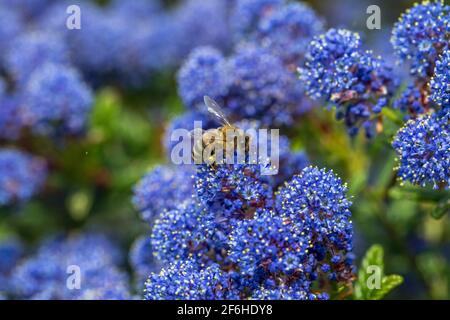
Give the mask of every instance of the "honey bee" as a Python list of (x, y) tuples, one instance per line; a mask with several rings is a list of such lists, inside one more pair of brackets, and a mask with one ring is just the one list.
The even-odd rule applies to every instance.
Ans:
[[(192, 151), (192, 158), (196, 164), (204, 162), (212, 166), (224, 163), (226, 159), (234, 159), (234, 156), (239, 149), (240, 148), (244, 149), (244, 156), (248, 153), (250, 140), (250, 137), (245, 135), (243, 131), (232, 124), (227, 118), (218, 103), (208, 96), (204, 96), (204, 102), (207, 108), (208, 112), (214, 115), (219, 120), (222, 125), (221, 127), (201, 132), (201, 139), (195, 139)], [(223, 150), (219, 160), (218, 158), (217, 150)], [(232, 137), (232, 141), (227, 141), (227, 137)], [(206, 157), (204, 159), (204, 153), (206, 153)]]

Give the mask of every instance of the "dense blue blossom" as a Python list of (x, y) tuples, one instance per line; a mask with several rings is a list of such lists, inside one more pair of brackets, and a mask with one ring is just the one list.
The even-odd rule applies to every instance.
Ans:
[(52, 133), (53, 131), (76, 134), (82, 132), (85, 127), (88, 115), (92, 107), (93, 99), (91, 91), (83, 81), (76, 70), (66, 66), (53, 64), (45, 64), (34, 72), (30, 78), (23, 93), (25, 102), (23, 111), (26, 124), (32, 126), (37, 132), (48, 133)]
[(214, 48), (210, 47), (201, 47), (194, 50), (190, 55), (180, 70), (177, 77), (178, 83), (178, 92), (186, 107), (193, 109), (196, 108), (200, 110), (204, 109), (203, 97), (207, 95), (214, 99), (219, 99), (227, 94), (228, 86), (228, 77), (225, 60), (221, 52)]
[(154, 254), (157, 259), (165, 264), (178, 260), (186, 260), (193, 255), (198, 261), (202, 261), (202, 256), (209, 250), (208, 243), (213, 236), (215, 228), (215, 218), (213, 211), (209, 211), (194, 201), (188, 201), (178, 205), (176, 209), (162, 212), (159, 217), (155, 222), (152, 233), (151, 242), (154, 249)]
[(430, 84), (431, 90), (431, 97), (436, 103), (444, 108), (450, 107), (450, 50), (444, 52), (440, 59), (436, 62), (436, 66), (434, 76), (431, 80)]
[(399, 18), (400, 19), (394, 26), (391, 39), (395, 52), (402, 61), (409, 60), (411, 63), (411, 74), (421, 77), (428, 77), (432, 75), (435, 63), (440, 53), (449, 48), (450, 16), (450, 6), (444, 5), (444, 1), (425, 1), (421, 4), (416, 4)]
[(329, 102), (337, 107), (336, 115), (337, 119), (344, 119), (350, 135), (355, 136), (361, 128), (365, 129), (366, 137), (372, 137), (375, 133), (376, 120), (372, 118), (381, 112), (382, 108), (387, 105), (396, 87), (391, 68), (387, 66), (379, 57), (375, 57), (371, 51), (362, 51), (359, 35), (344, 29), (331, 29), (327, 32), (315, 38), (310, 44), (304, 68), (299, 69), (301, 79), (306, 86), (308, 94), (315, 99), (321, 98)]
[(424, 186), (430, 183), (435, 188), (449, 188), (450, 182), (450, 121), (448, 109), (436, 113), (423, 115), (416, 119), (408, 121), (403, 128), (399, 130), (393, 142), (393, 146), (397, 152), (398, 160), (398, 176), (401, 181), (408, 181), (414, 184)]
[(295, 287), (296, 288), (281, 286), (280, 287), (267, 289), (269, 288), (262, 287), (254, 291), (252, 295), (251, 299), (258, 300), (326, 300), (330, 297), (325, 293), (318, 293), (320, 294), (311, 293), (308, 289)]
[(303, 113), (311, 108), (311, 103), (303, 97), (303, 91), (294, 74), (287, 69), (279, 58), (271, 54), (267, 49), (263, 49), (252, 45), (243, 45), (228, 59), (228, 72), (230, 76), (230, 85), (225, 104), (225, 110), (234, 119), (242, 119), (247, 118), (260, 120), (263, 125), (287, 125), (293, 122), (294, 116)]
[[(12, 140), (18, 138), (20, 130), (23, 125), (23, 121), (19, 107), (20, 103), (20, 99), (16, 97), (5, 94), (2, 97), (2, 93), (0, 91), (0, 139)], [(0, 79), (0, 87), (3, 85)]]
[(13, 269), (15, 268), (24, 254), (24, 249), (22, 243), (16, 239), (13, 238), (1, 241), (0, 242), (0, 293), (11, 294), (12, 290), (11, 278)]
[(41, 189), (46, 178), (47, 173), (45, 163), (40, 159), (19, 151), (11, 149), (2, 149), (0, 152), (0, 206), (23, 202), (27, 201)]
[(129, 257), (129, 261), (134, 273), (136, 285), (140, 290), (143, 286), (145, 281), (149, 275), (159, 269), (158, 262), (155, 261), (153, 254), (153, 249), (151, 245), (151, 240), (149, 236), (141, 236), (134, 241), (130, 250)]
[(29, 78), (33, 73), (37, 69), (45, 64), (50, 63), (65, 64), (69, 62), (69, 51), (63, 39), (56, 33), (35, 31), (23, 33), (12, 42), (5, 56), (5, 67), (10, 74), (16, 81), (17, 85), (22, 86), (26, 84)]
[[(350, 281), (353, 273), (351, 252), (352, 248), (352, 233), (353, 235), (350, 207), (351, 203), (347, 198), (347, 186), (333, 172), (313, 167), (306, 167), (301, 174), (296, 176), (283, 187), (277, 197), (277, 207), (282, 217), (288, 221), (299, 226), (299, 232), (307, 239), (312, 239), (310, 249), (311, 254), (317, 262), (309, 260), (313, 268), (328, 266), (320, 271), (328, 274), (328, 279), (342, 281)], [(312, 269), (311, 274), (315, 275)]]
[(235, 39), (239, 40), (255, 31), (259, 23), (262, 18), (268, 16), (285, 3), (285, 0), (236, 0), (231, 15), (231, 26)]
[(152, 223), (154, 219), (165, 210), (171, 210), (176, 208), (177, 204), (191, 198), (194, 192), (193, 187), (194, 183), (193, 176), (195, 173), (193, 166), (183, 165), (174, 167), (168, 166), (161, 166), (157, 167), (150, 172), (135, 186), (134, 191), (133, 203), (140, 212), (143, 219), (148, 222)]
[(222, 271), (218, 265), (214, 264), (202, 269), (191, 259), (186, 261), (179, 261), (172, 263), (158, 274), (152, 274), (146, 282), (145, 299), (150, 300), (204, 300), (227, 299), (236, 299), (239, 295), (230, 287), (228, 275)]
[(186, 0), (180, 4), (173, 14), (172, 20), (176, 23), (177, 32), (176, 37), (177, 49), (177, 53), (181, 59), (187, 56), (193, 48), (208, 45), (218, 48), (225, 49), (230, 45), (230, 34), (228, 26), (228, 19), (227, 15), (228, 7), (227, 0)]
[(276, 10), (270, 15), (263, 17), (260, 22), (256, 33), (256, 38), (262, 46), (269, 49), (276, 57), (281, 57), (284, 62), (295, 70), (301, 63), (307, 47), (312, 38), (323, 31), (323, 22), (307, 4), (299, 3), (291, 3)]
[(229, 220), (252, 217), (256, 208), (264, 207), (269, 208), (272, 206), (272, 187), (261, 178), (261, 169), (259, 165), (245, 164), (232, 165), (224, 164), (218, 165), (214, 168), (208, 165), (201, 165), (197, 166), (197, 172), (195, 178), (195, 188), (200, 201), (216, 213), (219, 220), (225, 222)]
[[(26, 260), (14, 270), (13, 279), (15, 293), (19, 298), (36, 299), (59, 299), (63, 300), (76, 299), (129, 299), (128, 282), (127, 276), (119, 270), (118, 265), (120, 258), (120, 253), (114, 244), (102, 235), (92, 234), (85, 234), (65, 238), (57, 237), (46, 242), (41, 246), (36, 254)], [(81, 275), (80, 289), (69, 289), (67, 285), (68, 266), (79, 266)]]
[(22, 30), (23, 26), (23, 22), (20, 16), (17, 11), (12, 9), (8, 6), (1, 2), (0, 7), (0, 20), (3, 24), (3, 26), (0, 30), (0, 53), (2, 57), (0, 61), (0, 65), (4, 63), (3, 56), (8, 47), (15, 38), (19, 35)]

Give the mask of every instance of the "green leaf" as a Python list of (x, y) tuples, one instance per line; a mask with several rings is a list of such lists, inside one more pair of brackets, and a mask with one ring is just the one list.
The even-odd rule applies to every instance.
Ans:
[(384, 276), (384, 249), (379, 245), (373, 245), (366, 253), (362, 261), (358, 274), (358, 281), (355, 283), (354, 298), (358, 300), (377, 300), (382, 298), (403, 282), (403, 278), (398, 275), (394, 275)]
[(431, 216), (436, 219), (438, 219), (442, 218), (445, 214), (450, 213), (450, 199), (444, 199), (435, 207), (431, 213)]
[(373, 290), (373, 294), (371, 298), (371, 299), (376, 300), (380, 300), (395, 288), (400, 285), (403, 281), (403, 277), (398, 275), (391, 275), (387, 276), (384, 276), (382, 280), (381, 288), (378, 290)]

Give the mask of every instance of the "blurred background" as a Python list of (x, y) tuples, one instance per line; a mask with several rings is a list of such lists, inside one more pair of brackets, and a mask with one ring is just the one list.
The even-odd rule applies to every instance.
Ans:
[[(8, 186), (18, 192), (12, 199), (5, 194), (12, 190), (0, 190), (0, 243), (20, 243), (21, 251), (7, 267), (12, 251), (0, 251), (0, 273), (9, 278), (14, 271), (11, 264), (18, 265), (26, 259), (35, 255), (42, 243), (55, 236), (90, 232), (104, 234), (115, 243), (122, 256), (117, 265), (133, 280), (135, 270), (127, 257), (136, 239), (149, 233), (149, 228), (132, 204), (133, 188), (146, 172), (159, 164), (168, 163), (164, 142), (166, 130), (173, 119), (185, 113), (187, 109), (179, 95), (176, 77), (178, 70), (193, 49), (205, 45), (213, 46), (229, 57), (239, 40), (233, 21), (233, 0), (137, 1), (102, 1), (2, 0), (0, 4), (0, 21), (7, 26), (0, 31), (0, 50), (1, 76), (5, 88), (0, 96), (0, 149), (17, 150), (33, 157), (35, 167), (44, 164), (47, 175), (42, 181), (19, 171), (19, 179), (25, 186)], [(440, 194), (430, 190), (418, 193), (416, 188), (390, 188), (395, 155), (389, 144), (398, 126), (388, 124), (384, 132), (368, 144), (363, 136), (350, 140), (342, 123), (336, 122), (332, 112), (317, 105), (280, 133), (290, 137), (293, 149), (304, 150), (312, 164), (334, 169), (349, 186), (354, 205), (355, 251), (358, 262), (369, 246), (377, 242), (385, 248), (385, 270), (405, 276), (405, 282), (388, 298), (423, 299), (448, 299), (450, 295), (450, 232), (448, 214), (436, 220), (431, 213)], [(379, 1), (324, 0), (307, 2), (325, 22), (325, 28), (344, 27), (361, 33), (364, 45), (394, 64), (395, 59), (389, 40), (393, 23), (414, 1)], [(75, 104), (70, 110), (84, 119), (73, 119), (66, 115), (52, 119), (52, 103), (63, 97), (77, 97), (81, 95), (85, 98), (86, 109)], [(61, 80), (49, 68), (40, 71), (44, 84), (39, 86), (35, 68), (43, 60), (62, 61), (71, 68)], [(30, 99), (48, 107), (39, 116), (38, 122), (31, 115), (18, 125), (14, 110), (31, 103)], [(77, 3), (81, 9), (81, 30), (67, 30), (66, 25), (66, 7)], [(368, 30), (366, 26), (366, 8), (374, 3), (381, 8), (381, 30)], [(0, 160), (0, 187), (7, 188), (2, 176), (12, 170), (5, 161)], [(130, 281), (130, 290), (134, 296), (139, 292), (139, 286)], [(51, 85), (52, 81), (67, 86), (57, 87)], [(13, 160), (18, 166), (20, 159)]]

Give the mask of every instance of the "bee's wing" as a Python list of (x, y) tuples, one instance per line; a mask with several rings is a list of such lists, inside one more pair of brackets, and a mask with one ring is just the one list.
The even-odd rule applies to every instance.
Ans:
[(218, 105), (216, 101), (215, 101), (211, 98), (207, 96), (204, 96), (204, 100), (206, 107), (207, 105), (208, 112), (212, 113), (213, 114), (224, 124), (231, 127), (232, 126), (222, 111), (220, 106)]

